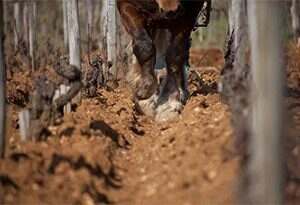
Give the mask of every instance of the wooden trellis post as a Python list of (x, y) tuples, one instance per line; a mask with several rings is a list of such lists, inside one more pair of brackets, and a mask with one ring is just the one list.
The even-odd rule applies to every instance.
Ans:
[(68, 12), (67, 8), (68, 4), (68, 0), (62, 0), (63, 14), (63, 20), (64, 36), (64, 44), (66, 51), (68, 48), (69, 42), (68, 35), (69, 37), (68, 28)]
[(108, 2), (106, 1), (101, 1), (101, 5), (100, 18), (100, 25), (98, 25), (100, 28), (100, 33), (99, 46), (100, 50), (104, 51), (106, 48), (106, 41), (107, 25), (107, 14)]
[[(68, 34), (69, 44), (69, 52), (70, 60), (69, 64), (74, 66), (78, 69), (81, 70), (81, 55), (80, 36), (79, 18), (78, 5), (78, 0), (68, 0), (68, 8), (67, 6), (68, 14), (68, 30), (69, 36)], [(82, 99), (80, 99), (80, 94), (76, 97), (75, 101), (78, 102)]]
[(28, 7), (29, 25), (29, 51), (31, 63), (32, 71), (35, 71), (36, 67), (35, 62), (35, 58), (36, 40), (36, 27), (37, 13), (37, 9), (36, 2), (34, 1), (27, 3), (29, 4)]
[(30, 113), (28, 109), (24, 110), (19, 113), (19, 118), (20, 132), (21, 140), (24, 141), (28, 140), (28, 139), (30, 136)]
[(295, 38), (296, 40), (297, 38), (298, 43), (298, 47), (300, 47), (300, 1), (298, 0), (292, 0), (291, 12), (292, 22), (292, 26)]
[(3, 48), (4, 49), (3, 45), (4, 41), (3, 20), (3, 1), (0, 1), (0, 157), (4, 157), (5, 152), (6, 126), (6, 74), (5, 69), (4, 52)]
[(281, 18), (283, 14), (284, 1), (254, 0), (249, 0), (248, 3), (250, 35), (252, 71), (253, 76), (252, 91), (252, 129), (250, 141), (249, 176), (249, 188), (248, 199), (242, 204), (282, 204), (283, 199), (281, 161), (282, 155), (281, 149), (282, 149), (281, 139), (283, 131), (283, 81), (284, 77), (283, 68), (283, 44), (282, 32), (284, 29)]
[(4, 27), (3, 29), (5, 33), (7, 30), (7, 26), (9, 23), (9, 19), (8, 15), (9, 17), (8, 11), (9, 13), (8, 9), (9, 5), (8, 7), (8, 2), (4, 1), (3, 4), (3, 15)]
[(70, 60), (70, 64), (75, 66), (79, 69), (81, 69), (81, 61), (80, 56), (81, 58), (80, 39), (80, 31), (79, 24), (78, 5), (78, 0), (68, 0), (68, 29), (69, 37), (68, 35), (69, 43), (69, 50)]
[[(95, 5), (93, 0), (86, 0), (86, 4), (87, 18), (87, 24), (86, 31), (88, 38), (91, 38), (93, 33), (93, 29), (94, 13), (94, 7)], [(87, 39), (90, 40), (92, 39)]]
[(117, 30), (116, 23), (117, 25), (116, 12), (116, 0), (108, 0), (108, 4), (107, 21), (107, 59), (109, 63), (111, 66), (109, 72), (109, 79), (110, 77), (114, 78), (109, 80), (115, 80), (117, 77), (117, 67), (116, 63), (117, 57)]
[(27, 51), (28, 51), (29, 45), (29, 2), (24, 2), (23, 7), (23, 30), (24, 34), (23, 32), (24, 39), (23, 39), (25, 43)]
[(13, 8), (14, 12), (14, 40), (15, 50), (17, 50), (19, 46), (21, 31), (21, 13), (20, 2), (15, 2), (14, 5), (14, 10)]

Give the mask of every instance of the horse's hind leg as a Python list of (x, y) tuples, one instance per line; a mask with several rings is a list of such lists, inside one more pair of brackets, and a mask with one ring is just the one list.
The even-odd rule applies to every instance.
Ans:
[(136, 99), (141, 100), (146, 99), (152, 96), (155, 92), (157, 88), (157, 82), (154, 74), (155, 56), (155, 47), (151, 38), (145, 27), (146, 20), (144, 18), (135, 7), (135, 6), (125, 2), (119, 1), (118, 6), (123, 24), (128, 32), (132, 37), (133, 41), (133, 52), (136, 57), (138, 62), (132, 70), (128, 73), (130, 84), (132, 85)]

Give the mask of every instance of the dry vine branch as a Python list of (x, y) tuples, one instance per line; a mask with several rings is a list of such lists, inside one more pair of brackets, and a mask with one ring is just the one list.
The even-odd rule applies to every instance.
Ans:
[(54, 123), (57, 118), (60, 117), (64, 106), (71, 102), (71, 101), (80, 91), (82, 86), (81, 77), (82, 75), (80, 70), (78, 70), (76, 66), (69, 65), (66, 58), (62, 58), (54, 67), (57, 74), (64, 78), (66, 84), (70, 85), (70, 90), (65, 94), (61, 96), (54, 100), (55, 89), (56, 90), (58, 86), (53, 82), (49, 80), (44, 76), (38, 78), (35, 82), (35, 90), (32, 97), (31, 104), (31, 110), (30, 108), (31, 118), (30, 126), (31, 136), (35, 139), (40, 139), (47, 130), (48, 126)]

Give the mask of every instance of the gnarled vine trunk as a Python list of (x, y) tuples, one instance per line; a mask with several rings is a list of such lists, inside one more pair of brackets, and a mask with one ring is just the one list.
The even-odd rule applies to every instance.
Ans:
[(248, 43), (248, 34), (247, 13), (246, 4), (247, 0), (232, 0), (229, 9), (229, 21), (228, 38), (225, 59), (225, 65), (222, 71), (222, 76), (220, 86), (220, 90), (224, 99), (229, 105), (233, 114), (232, 115), (232, 123), (235, 129), (236, 141), (236, 145), (238, 149), (244, 149), (249, 132), (248, 120), (249, 116), (249, 66), (246, 60), (246, 56)]

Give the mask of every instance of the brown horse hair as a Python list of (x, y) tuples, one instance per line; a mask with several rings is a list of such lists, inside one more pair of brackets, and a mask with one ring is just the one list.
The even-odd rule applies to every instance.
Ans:
[(178, 6), (179, 6), (180, 2), (179, 0), (156, 0), (157, 3), (162, 10), (167, 11), (173, 11), (177, 10)]

